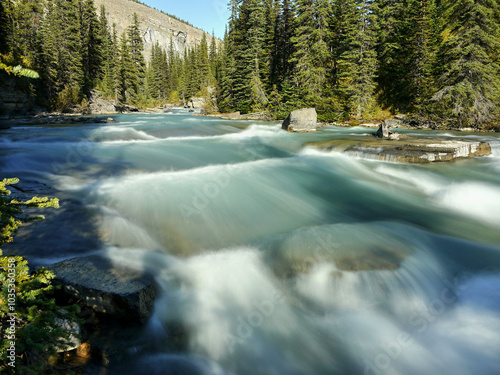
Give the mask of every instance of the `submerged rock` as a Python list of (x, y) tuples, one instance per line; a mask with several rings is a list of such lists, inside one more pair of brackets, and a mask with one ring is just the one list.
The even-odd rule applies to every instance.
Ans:
[(304, 144), (307, 146), (330, 151), (336, 151), (362, 157), (396, 162), (411, 163), (448, 162), (460, 159), (491, 155), (491, 148), (489, 144), (484, 142), (464, 140), (456, 140), (432, 138), (416, 138), (402, 135), (399, 137), (391, 137), (391, 139), (377, 139), (355, 140), (337, 139), (328, 141), (314, 142)]
[(129, 320), (147, 321), (152, 314), (153, 304), (155, 297), (155, 289), (151, 279), (138, 272), (114, 265), (106, 258), (95, 255), (85, 257), (74, 258), (45, 267), (56, 274), (56, 281), (62, 284), (65, 293), (77, 299), (81, 303), (86, 305), (98, 312), (112, 315), (118, 318)]
[(282, 124), (282, 129), (292, 132), (302, 132), (315, 131), (318, 127), (316, 110), (313, 108), (305, 108), (303, 109), (299, 109), (291, 112), (289, 116), (286, 118)]

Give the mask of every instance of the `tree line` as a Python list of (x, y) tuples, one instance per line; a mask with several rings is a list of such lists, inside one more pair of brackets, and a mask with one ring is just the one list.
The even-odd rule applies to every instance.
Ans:
[(322, 119), (328, 122), (343, 118), (363, 119), (373, 117), (385, 110), (395, 113), (412, 113), (438, 121), (449, 121), (463, 126), (477, 125), (498, 119), (500, 98), (500, 1), (494, 0), (229, 0), (231, 14), (224, 44), (224, 62), (221, 81), (220, 106), (223, 110), (239, 110), (244, 112), (269, 110), (277, 117), (282, 117), (292, 109), (304, 106), (317, 108)]
[(170, 101), (186, 101), (193, 96), (206, 94), (208, 86), (215, 87), (216, 44), (214, 36), (209, 43), (205, 35), (199, 46), (188, 48), (180, 55), (174, 52), (174, 42), (171, 38), (169, 47), (165, 49), (158, 45), (153, 46), (148, 64), (144, 56), (144, 44), (137, 15), (133, 14), (133, 22), (125, 32), (118, 36), (116, 25), (108, 23), (104, 6), (97, 12), (93, 0), (59, 0), (45, 1), (21, 0), (14, 2), (2, 2), (0, 21), (0, 62), (4, 67), (4, 76), (9, 67), (19, 65), (37, 72), (38, 80), (24, 82), (24, 89), (36, 96), (39, 102), (49, 108), (61, 111), (80, 110), (87, 108), (92, 91), (96, 88), (106, 98), (114, 100), (116, 104), (128, 104), (143, 107), (152, 106)]
[(17, 65), (37, 71), (41, 78), (29, 86), (49, 108), (65, 110), (78, 104), (84, 107), (92, 90), (97, 87), (103, 95), (119, 104), (150, 106), (168, 101), (186, 101), (193, 96), (215, 96), (220, 111), (266, 112), (276, 118), (283, 118), (291, 110), (302, 107), (315, 107), (321, 120), (364, 119), (383, 117), (391, 113), (410, 113), (434, 121), (469, 126), (498, 122), (500, 95), (500, 0), (228, 0), (230, 15), (223, 43), (217, 44), (213, 36), (209, 42), (205, 36), (200, 45), (175, 54), (172, 40), (169, 47), (153, 46), (148, 65), (143, 56), (143, 45), (137, 15), (125, 34), (118, 35), (115, 26), (108, 24), (104, 6), (97, 15), (93, 0), (58, 0), (46, 1), (21, 0), (3, 2), (0, 14), (0, 65)]

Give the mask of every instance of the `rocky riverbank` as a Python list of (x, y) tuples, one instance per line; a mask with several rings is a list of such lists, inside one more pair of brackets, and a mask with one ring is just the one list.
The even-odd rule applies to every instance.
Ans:
[[(45, 220), (29, 222), (20, 227), (13, 243), (6, 244), (3, 248), (5, 256), (21, 255), (27, 258), (32, 269), (43, 266), (56, 274), (54, 284), (61, 287), (56, 296), (60, 306), (77, 303), (80, 307), (82, 323), (69, 329), (82, 335), (68, 348), (61, 349), (61, 353), (51, 359), (53, 366), (60, 366), (93, 368), (95, 374), (106, 367), (107, 362), (119, 362), (120, 358), (130, 350), (147, 346), (147, 342), (141, 342), (140, 334), (153, 312), (153, 306), (157, 290), (154, 278), (149, 275), (112, 262), (102, 251), (104, 244), (95, 222), (95, 217), (91, 211), (81, 203), (66, 196), (61, 192), (39, 181), (21, 179), (18, 184), (10, 186), (11, 194), (8, 198), (25, 201), (34, 196), (58, 197), (60, 201), (60, 208), (41, 210), (31, 208), (24, 210), (27, 216), (43, 213)], [(181, 327), (173, 327), (175, 339), (168, 345), (181, 345), (184, 339)]]

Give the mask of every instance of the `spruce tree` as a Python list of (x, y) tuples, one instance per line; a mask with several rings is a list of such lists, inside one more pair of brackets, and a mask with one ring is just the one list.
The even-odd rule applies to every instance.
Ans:
[(140, 27), (140, 23), (138, 19), (138, 16), (135, 12), (133, 16), (133, 21), (132, 25), (128, 28), (129, 47), (130, 53), (138, 75), (139, 81), (141, 81), (144, 79), (145, 71), (145, 65), (146, 67), (144, 56), (143, 57), (144, 43), (141, 34)]
[(435, 0), (378, 1), (376, 10), (379, 28), (379, 43), (378, 48), (380, 64), (378, 83), (380, 98), (383, 105), (390, 108), (394, 111), (409, 112), (422, 110), (424, 102), (428, 99), (433, 85), (433, 69), (440, 38), (438, 11)]
[(99, 27), (100, 37), (102, 41), (102, 79), (100, 87), (105, 97), (110, 98), (114, 97), (114, 69), (116, 62), (116, 47), (113, 42), (112, 36), (110, 32), (104, 5), (101, 4), (99, 21), (100, 25)]
[(278, 23), (276, 39), (277, 38), (278, 64), (277, 68), (279, 77), (278, 76), (277, 82), (280, 86), (290, 75), (291, 69), (290, 59), (291, 60), (293, 53), (293, 45), (292, 41), (294, 34), (294, 19), (295, 15), (293, 7), (293, 2), (290, 0), (282, 0), (281, 8), (277, 22)]
[(465, 0), (451, 1), (445, 1), (446, 8), (445, 13), (446, 21), (445, 38), (439, 53), (439, 63), (442, 68), (437, 83), (439, 88), (432, 98), (433, 104), (430, 109), (445, 118), (450, 118), (457, 122), (459, 126), (476, 126), (495, 119), (499, 112), (500, 94), (500, 69), (498, 54), (500, 47), (498, 15), (500, 5), (497, 0), (479, 1)]
[(218, 65), (218, 52), (217, 48), (216, 39), (214, 35), (214, 33), (212, 33), (212, 35), (209, 50), (210, 77), (211, 77), (210, 85), (214, 86), (218, 79), (218, 70), (219, 72)]
[(296, 104), (308, 106), (317, 106), (321, 104), (326, 88), (328, 71), (331, 67), (331, 56), (328, 42), (330, 38), (330, 19), (332, 11), (330, 2), (327, 0), (296, 0), (296, 7), (297, 16), (294, 23), (295, 34), (292, 40), (294, 47), (294, 53), (290, 62), (294, 65), (293, 82), (302, 102)]
[(205, 32), (203, 35), (200, 45), (197, 47), (198, 59), (198, 66), (200, 78), (199, 77), (200, 85), (199, 89), (203, 88), (208, 86), (210, 79), (210, 69), (209, 56), (208, 45)]
[(336, 43), (335, 54), (335, 91), (339, 93), (341, 102), (347, 115), (353, 115), (357, 118), (362, 118), (365, 113), (373, 108), (375, 100), (374, 94), (376, 85), (375, 81), (377, 65), (376, 47), (376, 34), (374, 28), (375, 22), (372, 7), (372, 1), (362, 0), (343, 0), (336, 2), (335, 10), (337, 25), (334, 39)]
[(117, 101), (120, 103), (135, 103), (138, 98), (139, 90), (139, 81), (137, 69), (137, 66), (134, 61), (130, 49), (130, 43), (127, 34), (123, 33), (120, 39), (119, 57), (120, 55), (117, 71), (118, 75), (117, 80)]
[(261, 110), (268, 101), (261, 78), (262, 55), (263, 51), (265, 28), (264, 13), (261, 0), (242, 0), (233, 31), (235, 33), (232, 47), (235, 59), (235, 67), (232, 80), (234, 101), (236, 105), (236, 109), (245, 113), (255, 111)]
[(48, 100), (55, 100), (54, 104), (61, 110), (68, 110), (80, 101), (84, 79), (82, 55), (82, 40), (80, 30), (81, 25), (79, 0), (56, 0), (48, 4), (47, 15), (41, 30), (41, 46), (42, 52), (39, 65)]
[(105, 59), (103, 55), (104, 51), (104, 46), (107, 30), (102, 28), (107, 28), (107, 24), (103, 24), (103, 21), (99, 22), (93, 0), (84, 0), (82, 5), (81, 24), (82, 52), (82, 59), (84, 79), (83, 87), (84, 93), (88, 95), (92, 89), (96, 86), (98, 81), (101, 77), (103, 68), (102, 66)]

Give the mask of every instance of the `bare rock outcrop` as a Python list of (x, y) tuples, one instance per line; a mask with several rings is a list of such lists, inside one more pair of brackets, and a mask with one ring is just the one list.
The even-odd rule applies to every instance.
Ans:
[[(185, 48), (189, 49), (200, 44), (204, 34), (209, 42), (211, 39), (211, 35), (195, 27), (189, 25), (155, 9), (131, 0), (95, 0), (94, 2), (97, 9), (104, 4), (109, 25), (116, 24), (116, 29), (119, 35), (127, 29), (133, 22), (133, 14), (136, 13), (140, 22), (140, 29), (142, 33), (145, 48), (144, 52), (144, 56), (146, 60), (150, 59), (152, 47), (157, 43), (165, 50), (169, 49), (171, 38), (173, 43), (174, 49), (178, 54), (182, 54)], [(221, 43), (217, 38), (216, 43)]]

